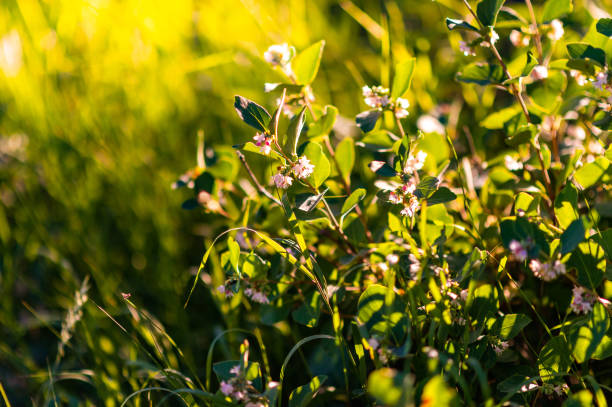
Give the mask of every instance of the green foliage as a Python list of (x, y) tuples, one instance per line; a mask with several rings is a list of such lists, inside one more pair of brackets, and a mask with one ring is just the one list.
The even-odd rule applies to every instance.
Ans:
[[(294, 1), (289, 5), (269, 1), (155, 5), (129, 0), (99, 4), (95, 13), (76, 4), (20, 2), (0, 10), (7, 32), (0, 32), (0, 246), (0, 387), (15, 404), (76, 405), (165, 404), (254, 406), (359, 405), (413, 406), (480, 405), (605, 405), (612, 383), (606, 369), (612, 357), (611, 325), (610, 132), (611, 125), (610, 21), (583, 1), (553, 0), (535, 4), (485, 0), (476, 3), (445, 1), (445, 25), (437, 3)], [(208, 347), (205, 366), (198, 355)]]

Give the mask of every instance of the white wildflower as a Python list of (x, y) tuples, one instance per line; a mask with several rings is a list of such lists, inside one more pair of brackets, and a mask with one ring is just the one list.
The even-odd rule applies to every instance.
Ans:
[(290, 61), (292, 57), (292, 51), (287, 43), (282, 43), (284, 44), (271, 45), (268, 49), (264, 54), (264, 58), (267, 62), (273, 66), (283, 66), (287, 65)]
[(394, 204), (401, 204), (402, 202), (402, 198), (400, 194), (399, 194), (395, 191), (391, 191), (389, 194), (389, 201)]
[(523, 169), (523, 165), (522, 162), (518, 161), (511, 156), (509, 155), (505, 155), (504, 160), (505, 165), (508, 170), (511, 171), (515, 171)]
[(502, 341), (495, 345), (493, 345), (493, 349), (498, 356), (502, 354), (509, 346), (509, 343), (506, 341)]

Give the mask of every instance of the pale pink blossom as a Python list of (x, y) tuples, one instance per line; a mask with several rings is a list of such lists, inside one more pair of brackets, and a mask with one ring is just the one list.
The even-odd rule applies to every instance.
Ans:
[(230, 289), (223, 285), (220, 285), (217, 289), (220, 293), (225, 295), (226, 298), (230, 298), (234, 296), (234, 292)]
[(462, 53), (466, 56), (475, 56), (476, 54), (472, 48), (467, 43), (463, 41), (459, 41), (459, 48)]
[(399, 119), (407, 117), (409, 114), (408, 110), (407, 110), (410, 105), (409, 101), (407, 99), (401, 98), (397, 98), (396, 101), (396, 105), (395, 116)]
[(240, 373), (240, 364), (236, 365), (230, 369), (229, 373), (234, 374), (236, 376), (238, 376)]
[(551, 31), (546, 35), (553, 41), (556, 41), (562, 38), (564, 31), (563, 24), (560, 20), (556, 19), (550, 22)]
[(374, 108), (378, 108), (387, 106), (390, 102), (388, 94), (390, 89), (379, 86), (375, 86), (371, 88), (369, 86), (365, 86), (362, 88), (362, 92), (364, 99), (365, 103), (369, 106)]
[(220, 389), (223, 394), (227, 396), (228, 396), (234, 392), (234, 386), (231, 384), (225, 381), (222, 381), (220, 384)]
[(271, 151), (271, 143), (272, 141), (270, 137), (266, 137), (266, 135), (262, 133), (257, 133), (253, 138), (254, 142), (255, 140), (255, 145), (259, 147), (260, 148), (260, 152), (266, 155), (268, 155)]
[(420, 204), (415, 196), (411, 196), (410, 199), (404, 209), (399, 213), (404, 216), (413, 217), (416, 213), (416, 211), (420, 208)]
[(575, 286), (572, 291), (573, 295), (571, 305), (572, 311), (578, 314), (582, 313), (586, 314), (592, 310), (592, 306), (594, 301), (593, 295), (589, 293), (585, 292), (584, 288), (579, 286)]
[(427, 152), (419, 151), (416, 155), (416, 157), (410, 154), (406, 162), (403, 170), (405, 174), (411, 174), (416, 171), (421, 169), (423, 167), (425, 160), (427, 156)]
[(281, 173), (276, 173), (272, 178), (273, 181), (277, 188), (286, 189), (290, 187), (288, 186), (291, 186), (293, 181), (292, 177), (285, 175)]
[(546, 79), (548, 76), (548, 69), (546, 66), (540, 65), (536, 65), (533, 69), (530, 76), (535, 80), (539, 80)]
[(413, 194), (416, 189), (417, 185), (415, 178), (410, 178), (406, 183), (402, 185), (401, 190), (402, 188), (402, 193), (405, 195)]
[(530, 40), (529, 36), (525, 35), (521, 32), (517, 30), (512, 30), (509, 36), (509, 38), (512, 44), (516, 47), (524, 47), (529, 45)]
[(495, 345), (493, 345), (493, 349), (498, 356), (500, 355), (509, 347), (509, 343), (505, 341), (502, 341)]
[(391, 191), (389, 194), (389, 201), (394, 204), (398, 204), (402, 203), (402, 197), (395, 191)]
[(604, 90), (604, 86), (607, 86), (608, 78), (607, 72), (603, 71), (601, 71), (595, 76), (595, 80), (593, 82), (593, 86), (600, 90)]
[(588, 81), (587, 77), (577, 70), (570, 70), (570, 76), (571, 76), (575, 79), (576, 83), (580, 86), (584, 86)]
[(294, 173), (298, 179), (304, 179), (309, 177), (313, 173), (314, 169), (314, 165), (310, 163), (309, 159), (305, 156), (303, 156), (298, 159), (298, 162), (294, 165), (292, 169)]
[(399, 261), (399, 257), (397, 254), (393, 254), (393, 253), (386, 256), (386, 260), (390, 265), (394, 265), (398, 263)]
[(527, 249), (520, 242), (516, 240), (512, 240), (509, 244), (509, 248), (510, 250), (516, 258), (520, 261), (524, 261), (526, 260), (528, 255), (527, 253)]

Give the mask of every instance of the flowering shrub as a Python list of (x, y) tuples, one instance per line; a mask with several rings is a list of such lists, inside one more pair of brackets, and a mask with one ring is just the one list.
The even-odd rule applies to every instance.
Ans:
[[(277, 376), (270, 371), (262, 338), (256, 335), (261, 363), (249, 360), (249, 341), (242, 343), (239, 361), (209, 361), (206, 394), (218, 403), (249, 406), (305, 405), (313, 399), (321, 405), (484, 405), (527, 404), (605, 405), (611, 393), (612, 338), (610, 328), (612, 286), (610, 270), (612, 235), (609, 228), (612, 149), (609, 142), (612, 97), (608, 71), (612, 55), (612, 18), (592, 19), (586, 9), (574, 13), (571, 0), (548, 0), (537, 14), (529, 0), (525, 16), (501, 0), (484, 0), (454, 12), (463, 18), (446, 18), (448, 30), (462, 32), (457, 51), (465, 55), (465, 64), (456, 75), (467, 95), (477, 95), (485, 87), (495, 87), (500, 106), (481, 113), (480, 125), (491, 135), (503, 137), (508, 148), (499, 156), (482, 160), (474, 149), (470, 128), (465, 128), (467, 147), (437, 119), (429, 117), (414, 129), (410, 108), (411, 80), (419, 62), (414, 58), (397, 61), (390, 88), (369, 82), (362, 85), (364, 111), (349, 122), (334, 105), (319, 105), (313, 85), (325, 47), (323, 40), (299, 52), (287, 44), (272, 45), (262, 57), (286, 80), (264, 85), (275, 101), (268, 110), (265, 105), (236, 95), (234, 109), (245, 124), (244, 143), (233, 146), (244, 170), (243, 193), (213, 174), (222, 171), (223, 159), (189, 171), (180, 184), (190, 186), (196, 196), (183, 205), (225, 215), (224, 205), (240, 206), (242, 216), (208, 246), (188, 296), (203, 279), (226, 316), (247, 311), (249, 328), (264, 325), (292, 331), (296, 342)], [(286, 389), (284, 380), (316, 358), (326, 360), (300, 387)], [(313, 341), (322, 343), (305, 358), (303, 347)], [(448, 118), (447, 126), (458, 126), (459, 110)]]

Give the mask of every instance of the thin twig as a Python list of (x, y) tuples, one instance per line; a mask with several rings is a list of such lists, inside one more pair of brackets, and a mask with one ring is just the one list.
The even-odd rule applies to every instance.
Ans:
[(236, 153), (246, 170), (249, 175), (259, 191), (264, 195), (280, 206), (282, 207), (282, 203), (277, 199), (268, 191), (261, 185), (252, 171), (249, 166), (243, 154), (238, 150), (236, 150)]
[(525, 0), (530, 16), (531, 20), (531, 28), (533, 33), (535, 37), (535, 41), (536, 47), (538, 54), (538, 60), (541, 65), (543, 61), (543, 54), (541, 40), (538, 27), (536, 18), (532, 4), (530, 0)]

